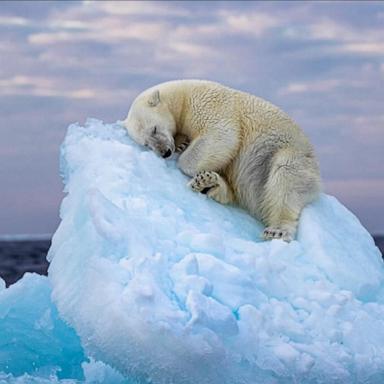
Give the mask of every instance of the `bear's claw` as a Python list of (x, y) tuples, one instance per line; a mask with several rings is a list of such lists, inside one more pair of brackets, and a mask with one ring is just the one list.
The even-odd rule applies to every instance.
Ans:
[(277, 239), (281, 239), (287, 242), (293, 241), (293, 237), (290, 231), (288, 230), (277, 227), (267, 227), (263, 232), (263, 238), (266, 240)]
[(187, 136), (181, 134), (177, 134), (175, 138), (175, 150), (177, 153), (181, 153), (185, 151), (185, 149), (189, 146), (190, 142)]
[(188, 144), (189, 143), (181, 143), (176, 147), (175, 151), (178, 153), (181, 153), (187, 148)]

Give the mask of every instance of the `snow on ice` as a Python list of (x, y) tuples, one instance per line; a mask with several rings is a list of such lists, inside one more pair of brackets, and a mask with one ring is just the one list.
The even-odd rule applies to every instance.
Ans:
[[(45, 296), (40, 313), (43, 318), (54, 315), (54, 320), (40, 320), (51, 333), (45, 322), (60, 322), (74, 341), (67, 346), (75, 355), (57, 354), (55, 364), (63, 369), (60, 376), (90, 382), (116, 382), (166, 384), (347, 383), (384, 383), (384, 269), (380, 254), (371, 237), (354, 216), (334, 198), (326, 195), (305, 209), (301, 217), (297, 240), (288, 244), (280, 240), (265, 242), (259, 238), (264, 226), (237, 207), (224, 206), (186, 188), (187, 178), (178, 170), (174, 159), (165, 160), (133, 143), (119, 124), (104, 124), (97, 120), (88, 120), (85, 126), (71, 125), (61, 151), (61, 171), (67, 194), (61, 206), (61, 223), (54, 236), (49, 255), (50, 262), (49, 277), (53, 300), (62, 319), (57, 318), (56, 308)], [(31, 346), (39, 342), (39, 332), (28, 308), (34, 309), (33, 287), (41, 286), (46, 295), (47, 278), (28, 277), (19, 283), (32, 285), (18, 316), (25, 317), (25, 338), (31, 337)], [(6, 317), (7, 307), (1, 295), (9, 289), (0, 292), (0, 321)], [(17, 377), (22, 369), (9, 370), (1, 366), (0, 370)], [(82, 374), (68, 371), (67, 366), (75, 370), (82, 366)], [(41, 346), (37, 356), (53, 346)], [(76, 364), (70, 364), (68, 359), (77, 357)], [(8, 353), (3, 344), (0, 356)], [(76, 336), (80, 338), (82, 350), (77, 343)], [(65, 339), (56, 335), (58, 343)]]

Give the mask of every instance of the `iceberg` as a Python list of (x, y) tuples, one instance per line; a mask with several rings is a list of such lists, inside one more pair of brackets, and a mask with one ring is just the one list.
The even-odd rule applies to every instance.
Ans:
[(177, 169), (175, 158), (167, 161), (134, 143), (120, 124), (107, 124), (90, 118), (84, 126), (71, 125), (61, 149), (61, 172), (67, 194), (61, 206), (61, 223), (54, 236), (49, 254), (49, 277), (52, 287), (52, 297), (63, 319), (77, 331), (86, 355), (114, 368), (134, 383), (218, 384), (291, 383), (383, 383), (384, 376), (384, 270), (380, 252), (357, 218), (333, 197), (324, 194), (302, 212), (296, 241), (286, 243), (280, 240), (260, 241), (263, 225), (237, 207), (221, 205), (187, 188), (187, 178)]
[(177, 169), (175, 159), (165, 160), (138, 146), (129, 138), (121, 124), (107, 124), (90, 118), (85, 125), (71, 124), (61, 149), (60, 166), (66, 194), (60, 209), (61, 222), (54, 236), (48, 256), (50, 263), (48, 277), (29, 274), (8, 289), (0, 279), (0, 383), (197, 384), (315, 384), (350, 383), (383, 384), (384, 377), (384, 270), (380, 252), (357, 218), (333, 197), (324, 194), (302, 212), (297, 239), (288, 244), (281, 240), (261, 241), (263, 225), (238, 207), (221, 205), (203, 195), (192, 192), (186, 185), (188, 178)]

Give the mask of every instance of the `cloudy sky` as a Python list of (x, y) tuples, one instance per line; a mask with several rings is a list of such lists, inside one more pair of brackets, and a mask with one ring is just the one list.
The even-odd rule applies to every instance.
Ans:
[(124, 118), (135, 95), (149, 86), (172, 79), (191, 78), (211, 79), (265, 98), (280, 106), (296, 120), (313, 140), (320, 161), (325, 191), (335, 195), (354, 212), (371, 232), (384, 234), (384, 3), (374, 2), (96, 2), (87, 1), (27, 2), (1, 1), (0, 9), (0, 234), (35, 233), (53, 233), (58, 223), (58, 214), (63, 188), (58, 172), (59, 146), (70, 123), (93, 117), (112, 122)]

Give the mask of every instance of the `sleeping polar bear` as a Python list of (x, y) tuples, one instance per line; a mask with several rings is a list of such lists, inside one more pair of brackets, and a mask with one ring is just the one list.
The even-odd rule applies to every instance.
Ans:
[(182, 152), (178, 160), (178, 165), (183, 172), (192, 178), (188, 185), (195, 191), (205, 193), (210, 197), (223, 204), (236, 203), (247, 210), (267, 226), (262, 235), (266, 239), (280, 238), (286, 241), (292, 240), (295, 235), (300, 214), (304, 206), (316, 198), (320, 189), (319, 168), (311, 145), (305, 135), (292, 119), (274, 105), (258, 97), (213, 82), (200, 80), (178, 80), (160, 84), (143, 92), (134, 100), (124, 124), (130, 136), (139, 144), (147, 146), (165, 159), (175, 151)]

